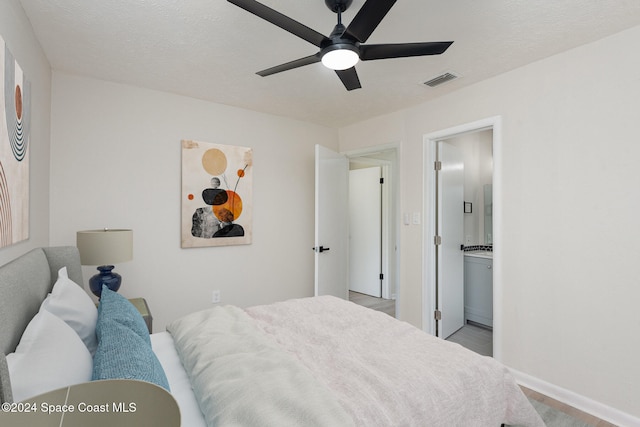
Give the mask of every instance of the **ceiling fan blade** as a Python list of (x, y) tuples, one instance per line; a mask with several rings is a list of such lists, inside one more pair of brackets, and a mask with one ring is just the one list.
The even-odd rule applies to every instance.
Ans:
[(344, 34), (352, 36), (361, 43), (365, 42), (376, 28), (394, 4), (395, 4), (396, 0), (367, 0), (358, 12), (347, 28)]
[(417, 56), (432, 55), (439, 55), (446, 51), (453, 42), (427, 42), (423, 43), (386, 44), (366, 45), (359, 46), (360, 52), (360, 59), (364, 61), (371, 60)]
[(321, 58), (318, 54), (315, 54), (310, 56), (302, 58), (292, 61), (260, 71), (255, 73), (263, 77), (289, 70), (315, 63), (320, 62)]
[(345, 70), (334, 70), (348, 91), (361, 88), (360, 82), (356, 70), (354, 66), (350, 68)]
[(323, 44), (330, 41), (326, 36), (260, 3), (254, 0), (228, 0), (228, 1), (257, 16), (319, 47)]

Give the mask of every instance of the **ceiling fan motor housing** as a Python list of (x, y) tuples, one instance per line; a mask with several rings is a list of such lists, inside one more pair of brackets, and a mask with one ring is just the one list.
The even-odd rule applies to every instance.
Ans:
[[(346, 28), (342, 23), (338, 23), (330, 35), (326, 42), (321, 45), (321, 49), (319, 53), (324, 65), (331, 69), (346, 69), (341, 66), (336, 68), (325, 61), (325, 55), (333, 51), (342, 50), (347, 50), (355, 53), (356, 57), (351, 60), (356, 62), (346, 68), (349, 68), (355, 64), (360, 56), (359, 43), (355, 40), (348, 37), (342, 37), (345, 32)], [(327, 3), (331, 0), (325, 0)]]
[(353, 45), (357, 49), (360, 44), (357, 41), (350, 37), (342, 37), (345, 33), (346, 27), (342, 23), (338, 23), (334, 28), (332, 32), (324, 43), (321, 44), (321, 49), (325, 49), (329, 46), (348, 44)]

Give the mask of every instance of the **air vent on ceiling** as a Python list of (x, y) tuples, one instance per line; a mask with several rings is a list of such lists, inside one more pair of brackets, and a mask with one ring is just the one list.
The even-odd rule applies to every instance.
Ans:
[(452, 72), (446, 72), (433, 78), (423, 83), (426, 85), (430, 87), (435, 87), (455, 79), (459, 77), (458, 75)]

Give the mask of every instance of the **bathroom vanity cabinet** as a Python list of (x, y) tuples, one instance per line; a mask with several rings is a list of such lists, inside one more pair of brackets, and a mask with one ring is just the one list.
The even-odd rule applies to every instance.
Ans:
[(465, 321), (471, 321), (489, 327), (493, 327), (493, 259), (488, 257), (471, 255), (464, 255), (464, 287), (465, 309)]

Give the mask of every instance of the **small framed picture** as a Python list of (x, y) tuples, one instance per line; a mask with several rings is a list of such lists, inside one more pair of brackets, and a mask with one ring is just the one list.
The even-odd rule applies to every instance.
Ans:
[(472, 213), (472, 203), (470, 202), (464, 202), (464, 213)]

